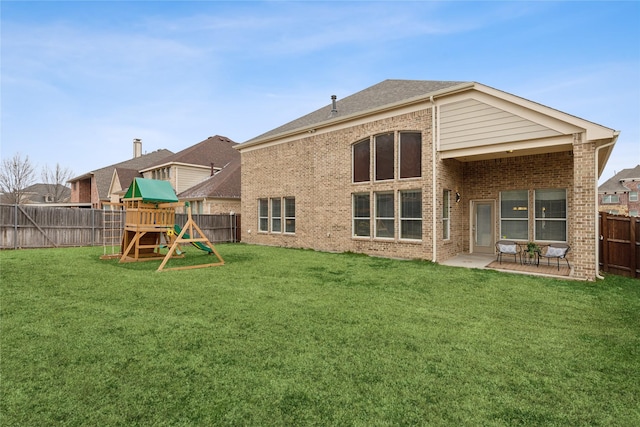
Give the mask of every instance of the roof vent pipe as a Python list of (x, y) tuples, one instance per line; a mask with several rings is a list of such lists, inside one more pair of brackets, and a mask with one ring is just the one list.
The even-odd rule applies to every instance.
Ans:
[(133, 138), (133, 158), (136, 158), (141, 157), (142, 153), (142, 144), (141, 139), (137, 138)]
[(337, 107), (336, 101), (337, 97), (336, 95), (332, 95), (331, 97), (332, 101), (332, 108), (331, 113), (334, 114), (338, 112)]

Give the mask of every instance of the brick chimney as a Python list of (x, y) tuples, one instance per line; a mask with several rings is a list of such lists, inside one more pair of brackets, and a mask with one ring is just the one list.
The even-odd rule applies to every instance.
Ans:
[(141, 139), (135, 138), (133, 140), (133, 158), (136, 158), (141, 157), (142, 153), (142, 143)]

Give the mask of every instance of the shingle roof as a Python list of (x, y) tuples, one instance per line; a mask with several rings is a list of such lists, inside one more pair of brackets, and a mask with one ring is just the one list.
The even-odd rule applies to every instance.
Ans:
[(71, 190), (70, 188), (60, 184), (53, 184), (37, 183), (23, 189), (23, 192), (27, 195), (30, 202), (39, 203), (47, 202), (46, 196), (51, 194), (55, 190), (62, 199), (57, 202), (64, 202), (69, 200), (71, 194)]
[(138, 171), (142, 170), (153, 164), (157, 163), (161, 160), (169, 156), (174, 154), (172, 151), (164, 149), (160, 149), (147, 154), (118, 163), (95, 170), (83, 175), (71, 179), (67, 182), (72, 182), (87, 178), (93, 175), (97, 186), (98, 194), (100, 200), (108, 199), (108, 192), (113, 174), (113, 170), (117, 168), (134, 169)]
[(214, 175), (198, 184), (182, 192), (177, 196), (181, 199), (212, 198), (228, 198), (239, 199), (241, 190), (240, 158), (236, 158), (225, 167)]
[(451, 87), (470, 82), (452, 81), (401, 80), (389, 79), (342, 99), (336, 99), (337, 112), (332, 113), (332, 103), (325, 106), (315, 111), (251, 139), (247, 143), (299, 129), (338, 119), (359, 113), (379, 108), (413, 98), (427, 95)]
[(239, 157), (239, 152), (233, 148), (237, 143), (224, 136), (215, 135), (187, 148), (146, 167), (145, 169), (150, 169), (157, 166), (170, 163), (181, 163), (197, 165), (209, 166), (213, 161), (217, 167), (221, 167)]
[(142, 177), (142, 174), (138, 170), (132, 169), (116, 167), (115, 169), (117, 173), (117, 177), (121, 188), (124, 193), (129, 188), (133, 181), (137, 177)]
[(635, 166), (637, 167), (626, 169), (624, 169), (609, 179), (599, 186), (598, 191), (600, 193), (605, 193), (626, 192), (630, 190), (622, 184), (622, 181), (635, 180), (640, 181), (640, 165)]

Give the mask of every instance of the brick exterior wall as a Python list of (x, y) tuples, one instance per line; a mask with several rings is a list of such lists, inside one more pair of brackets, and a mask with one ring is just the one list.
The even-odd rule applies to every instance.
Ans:
[[(341, 252), (348, 251), (388, 257), (433, 260), (433, 254), (432, 140), (431, 108), (389, 118), (377, 120), (322, 134), (311, 134), (301, 139), (242, 152), (242, 241), (248, 243)], [(593, 144), (582, 144), (577, 135), (572, 151), (469, 162), (437, 158), (435, 200), (436, 261), (441, 262), (470, 249), (471, 200), (492, 200), (495, 207), (495, 239), (499, 240), (500, 220), (499, 203), (501, 190), (529, 190), (529, 238), (534, 239), (534, 189), (567, 189), (568, 242), (572, 247), (569, 258), (576, 278), (593, 280), (595, 276), (595, 177)], [(415, 179), (397, 179), (389, 181), (352, 183), (352, 144), (378, 134), (392, 131), (422, 131), (422, 177)], [(371, 197), (371, 221), (374, 222), (374, 191), (393, 191), (395, 195), (395, 239), (352, 237), (352, 193), (369, 193)], [(294, 197), (296, 204), (296, 234), (258, 232), (258, 199)], [(399, 240), (399, 210), (397, 193), (401, 190), (422, 190), (422, 241)], [(450, 221), (451, 239), (442, 240), (442, 194), (445, 189), (451, 191)], [(460, 193), (462, 199), (456, 204), (455, 193)], [(372, 143), (370, 165), (374, 168)]]
[[(242, 241), (247, 243), (307, 248), (325, 251), (350, 251), (388, 257), (432, 259), (431, 219), (432, 215), (431, 169), (432, 159), (431, 110), (427, 109), (385, 119), (378, 120), (323, 134), (312, 134), (299, 140), (266, 147), (257, 150), (242, 152), (242, 214), (243, 218)], [(352, 144), (378, 134), (391, 131), (418, 131), (422, 133), (422, 178), (398, 179), (396, 170), (396, 179), (382, 182), (352, 183)], [(374, 192), (393, 191), (396, 197), (394, 206), (397, 219), (399, 210), (397, 192), (403, 190), (422, 190), (423, 237), (421, 241), (399, 240), (397, 220), (394, 240), (359, 237), (352, 237), (352, 193), (370, 193), (373, 206)], [(296, 233), (292, 234), (258, 232), (258, 198), (295, 197), (296, 209)], [(371, 145), (372, 159), (374, 149)]]
[(91, 185), (92, 179), (82, 179), (74, 182), (71, 186), (71, 193), (70, 202), (75, 203), (87, 203), (92, 202), (91, 195)]
[(580, 255), (575, 258), (573, 275), (578, 278), (595, 279), (596, 269), (596, 239), (595, 231), (598, 226), (597, 208), (596, 203), (597, 190), (596, 186), (597, 180), (595, 168), (595, 143), (583, 143), (581, 134), (574, 134), (573, 155), (574, 159), (573, 170), (573, 193), (574, 201), (573, 208), (569, 212), (570, 219), (569, 228), (571, 239), (572, 253)]

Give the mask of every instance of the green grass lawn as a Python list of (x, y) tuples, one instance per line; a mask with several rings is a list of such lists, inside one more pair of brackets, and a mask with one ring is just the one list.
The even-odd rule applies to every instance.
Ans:
[[(226, 244), (216, 246), (227, 263), (222, 267), (155, 273), (160, 261), (126, 264), (98, 259), (103, 248), (75, 248), (0, 252), (1, 285), (0, 424), (4, 426), (278, 425), (388, 426), (393, 425), (554, 426), (640, 426), (640, 281), (614, 276), (591, 283), (441, 266), (427, 262), (383, 259), (351, 254), (331, 254), (302, 250)], [(204, 263), (209, 259), (193, 247), (179, 263)]]

